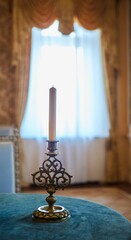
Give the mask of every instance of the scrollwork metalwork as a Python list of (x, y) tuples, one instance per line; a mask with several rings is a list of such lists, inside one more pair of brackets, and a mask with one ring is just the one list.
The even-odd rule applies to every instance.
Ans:
[(50, 157), (43, 162), (42, 167), (39, 168), (39, 171), (38, 171), (33, 174), (32, 173), (33, 179), (33, 181), (35, 185), (43, 187), (46, 189), (47, 189), (49, 185), (53, 185), (55, 189), (56, 190), (60, 188), (63, 189), (69, 185), (70, 185), (71, 181), (71, 176), (64, 170), (66, 169), (62, 167), (62, 163), (54, 156), (55, 157)]

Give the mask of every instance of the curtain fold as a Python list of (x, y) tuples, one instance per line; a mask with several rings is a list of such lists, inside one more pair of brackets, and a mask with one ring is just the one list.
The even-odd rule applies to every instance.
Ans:
[[(110, 106), (111, 120), (111, 132), (109, 142), (114, 142), (116, 138), (116, 113), (117, 115), (116, 107), (117, 103), (116, 102), (117, 97), (116, 96), (116, 71), (118, 74), (119, 70), (118, 52), (117, 45), (117, 14), (116, 10), (118, 1), (116, 0), (80, 0), (43, 0), (39, 1), (35, 0), (13, 0), (13, 22), (13, 47), (12, 64), (16, 66), (17, 97), (17, 101), (16, 106), (17, 112), (16, 123), (18, 127), (20, 127), (26, 103), (28, 86), (29, 76), (30, 44), (31, 32), (31, 28), (35, 26), (39, 28), (45, 28), (51, 25), (55, 19), (59, 19), (60, 24), (58, 29), (64, 34), (68, 34), (73, 31), (73, 27), (74, 17), (84, 28), (92, 30), (97, 28), (101, 28), (102, 32), (102, 41), (103, 55), (105, 60), (105, 64), (107, 72), (107, 82), (108, 106)], [(117, 163), (117, 147), (116, 144), (108, 144), (111, 146), (116, 146), (116, 147), (107, 147), (107, 161), (108, 171), (110, 168), (109, 175), (109, 179), (115, 181), (116, 176), (116, 172), (112, 175), (112, 167), (108, 167), (112, 165), (108, 163), (114, 163), (114, 155)]]
[(111, 125), (110, 134), (109, 138), (107, 139), (106, 150), (106, 159), (107, 163), (106, 166), (107, 174), (106, 174), (108, 183), (109, 182), (116, 182), (119, 180), (118, 167), (118, 148), (117, 143), (118, 145), (117, 136), (117, 102), (118, 96), (117, 89), (117, 85), (119, 78), (119, 64), (118, 43), (118, 24), (117, 20), (118, 16), (118, 8), (117, 1), (112, 0), (110, 1), (106, 1), (105, 7), (106, 9), (110, 9), (110, 11), (106, 11), (103, 13), (103, 17), (102, 34), (103, 56), (105, 64), (106, 85), (106, 89), (108, 98), (108, 102), (110, 117), (110, 121)]
[(100, 28), (102, 25), (102, 18), (105, 6), (105, 3), (101, 0), (95, 1), (97, 0), (82, 0), (80, 1), (76, 0), (75, 3), (75, 10), (74, 12), (76, 17), (82, 26), (87, 29), (92, 30), (97, 29), (95, 28)]
[(15, 123), (18, 129), (20, 129), (20, 126), (22, 121), (26, 103), (28, 91), (29, 71), (30, 63), (30, 59), (31, 39), (31, 28), (28, 28), (25, 19), (23, 18), (22, 11), (19, 4), (19, 3), (21, 3), (16, 0), (13, 1), (14, 4), (13, 7), (13, 42), (12, 40), (13, 44), (12, 50), (13, 48), (12, 57), (12, 64), (15, 68), (15, 72), (16, 86), (16, 123)]
[(39, 28), (46, 28), (50, 26), (56, 18), (56, 3), (57, 1), (48, 0), (44, 1), (28, 0), (29, 1), (24, 0), (22, 1), (20, 0), (20, 5), (22, 13), (25, 18), (27, 24), (30, 28), (34, 26), (38, 27)]
[(108, 105), (110, 120), (110, 134), (108, 139), (107, 139), (105, 147), (106, 147), (106, 163), (107, 161), (106, 168), (106, 176), (107, 182), (116, 182), (119, 180), (118, 169), (118, 156), (117, 137), (117, 84), (118, 76), (115, 75), (115, 69), (109, 64), (108, 59), (106, 55), (106, 52), (104, 52), (103, 60), (104, 60), (105, 69), (106, 89), (106, 93), (108, 101)]

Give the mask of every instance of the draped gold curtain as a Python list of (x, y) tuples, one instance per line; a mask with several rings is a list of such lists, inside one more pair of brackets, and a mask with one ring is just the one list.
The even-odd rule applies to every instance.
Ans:
[(73, 31), (73, 22), (76, 21), (86, 29), (93, 30), (99, 27), (102, 31), (102, 42), (103, 58), (105, 66), (106, 86), (111, 125), (110, 138), (108, 139), (106, 147), (107, 151), (107, 181), (117, 181), (117, 158), (116, 135), (116, 90), (116, 81), (118, 77), (119, 69), (117, 42), (117, 0), (105, 0), (107, 1), (99, 0), (52, 0), (13, 0), (13, 54), (12, 63), (15, 67), (16, 71), (17, 93), (16, 101), (17, 109), (17, 117), (16, 121), (17, 127), (20, 127), (24, 112), (27, 98), (28, 90), (29, 71), (30, 61), (31, 35), (31, 27), (46, 28), (52, 24), (55, 19), (59, 19), (59, 31), (66, 35)]

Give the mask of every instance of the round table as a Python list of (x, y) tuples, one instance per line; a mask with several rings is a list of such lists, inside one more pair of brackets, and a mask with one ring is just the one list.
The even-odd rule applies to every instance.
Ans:
[(117, 212), (107, 207), (103, 206), (99, 204), (88, 201), (75, 198), (57, 196), (57, 204), (63, 206), (70, 211), (71, 217), (64, 222), (56, 223), (38, 223), (32, 221), (32, 212), (38, 208), (38, 207), (46, 204), (45, 199), (47, 195), (37, 194), (29, 194), (18, 193), (14, 194), (0, 194), (0, 201), (1, 205), (0, 214), (0, 240), (10, 240), (8, 239), (16, 240), (74, 240), (131, 240), (131, 223)]

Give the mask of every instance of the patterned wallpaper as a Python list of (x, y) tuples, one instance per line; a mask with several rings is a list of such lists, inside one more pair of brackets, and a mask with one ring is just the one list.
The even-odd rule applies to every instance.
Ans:
[(12, 0), (0, 0), (0, 125), (14, 125), (15, 121), (15, 82), (13, 76), (13, 69), (11, 65), (12, 42)]
[(128, 2), (128, 20), (129, 32), (128, 30), (129, 37), (128, 42), (129, 50), (128, 55), (129, 53), (129, 93), (128, 91), (129, 97), (129, 111), (128, 109), (129, 115), (129, 124), (131, 127), (131, 4), (130, 0)]

